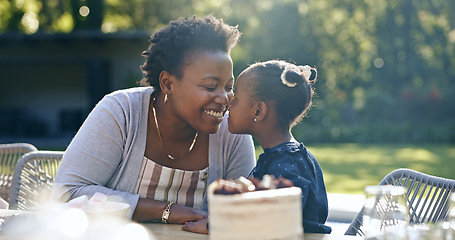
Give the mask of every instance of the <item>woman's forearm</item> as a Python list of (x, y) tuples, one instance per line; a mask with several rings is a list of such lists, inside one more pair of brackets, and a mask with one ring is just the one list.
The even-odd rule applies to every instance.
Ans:
[(167, 205), (167, 202), (150, 199), (140, 198), (138, 202), (132, 218), (134, 221), (141, 222), (159, 220), (161, 220), (162, 214)]
[[(132, 219), (138, 222), (157, 221), (161, 221), (162, 215), (163, 217), (163, 212), (168, 204), (168, 202), (160, 201), (157, 200), (140, 198), (134, 211)], [(172, 204), (169, 209), (170, 214), (167, 223), (173, 223), (182, 224), (189, 221), (195, 221), (207, 218), (207, 212), (189, 207), (184, 206), (176, 204)]]

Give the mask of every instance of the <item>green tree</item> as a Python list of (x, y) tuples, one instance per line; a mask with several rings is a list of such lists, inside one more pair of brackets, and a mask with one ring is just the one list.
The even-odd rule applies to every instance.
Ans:
[(240, 43), (232, 52), (235, 76), (252, 62), (276, 58), (316, 66), (319, 74), (316, 85), (317, 97), (309, 118), (294, 130), (298, 135), (316, 141), (367, 141), (371, 142), (392, 141), (426, 141), (455, 142), (455, 43), (455, 1), (435, 0), (398, 1), (394, 0), (375, 1), (346, 0), (342, 1), (320, 0), (316, 1), (302, 0), (138, 0), (131, 1), (113, 0), (0, 0), (0, 32), (20, 32), (28, 34), (39, 31), (50, 33), (80, 30), (100, 30), (105, 33), (142, 30), (152, 33), (174, 19), (184, 16), (213, 14), (238, 27), (243, 33)]

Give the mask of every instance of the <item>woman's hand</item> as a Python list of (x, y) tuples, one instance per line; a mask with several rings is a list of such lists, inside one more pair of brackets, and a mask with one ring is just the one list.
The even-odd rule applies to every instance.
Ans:
[[(150, 199), (140, 198), (133, 214), (133, 220), (139, 222), (160, 221), (164, 210), (168, 203), (166, 202)], [(200, 210), (176, 204), (172, 204), (170, 208), (170, 212), (169, 217), (167, 221), (169, 223), (181, 224), (192, 221), (196, 221), (207, 218), (207, 212)]]
[(182, 230), (198, 233), (204, 234), (208, 234), (207, 223), (208, 223), (208, 219), (207, 218), (194, 222), (186, 222), (184, 226), (183, 225)]
[(206, 219), (208, 215), (206, 211), (196, 209), (180, 205), (174, 204), (173, 204), (170, 209), (170, 215), (168, 221), (168, 223), (182, 224), (188, 222), (198, 221), (199, 220)]

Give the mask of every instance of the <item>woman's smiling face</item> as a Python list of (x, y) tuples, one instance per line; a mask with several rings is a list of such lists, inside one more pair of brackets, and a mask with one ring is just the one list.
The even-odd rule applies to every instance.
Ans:
[(172, 86), (172, 94), (169, 98), (169, 102), (172, 102), (177, 116), (197, 130), (203, 133), (209, 134), (216, 133), (227, 109), (228, 102), (233, 96), (232, 88), (234, 83), (233, 72), (233, 64), (229, 54), (221, 51), (213, 52), (202, 51), (194, 53), (186, 60), (186, 64), (183, 68), (183, 73), (181, 79), (177, 79)]

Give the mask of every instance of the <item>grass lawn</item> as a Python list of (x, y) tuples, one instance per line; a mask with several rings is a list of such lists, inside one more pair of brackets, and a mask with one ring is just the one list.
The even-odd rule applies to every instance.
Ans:
[[(331, 193), (340, 193), (363, 194), (363, 188), (368, 185), (375, 185), (379, 183), (385, 175), (397, 168), (408, 168), (429, 174), (447, 178), (455, 179), (455, 145), (445, 145), (435, 144), (436, 145), (407, 144), (316, 144), (306, 146), (315, 156), (322, 168), (324, 175), (327, 191)], [(257, 154), (261, 154), (262, 150), (259, 146), (256, 150)]]

